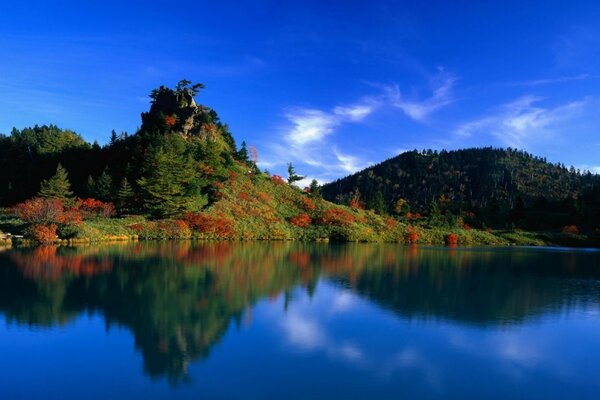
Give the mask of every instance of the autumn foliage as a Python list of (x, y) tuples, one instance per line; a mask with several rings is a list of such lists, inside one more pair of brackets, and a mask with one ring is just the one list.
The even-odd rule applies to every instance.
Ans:
[(316, 209), (316, 205), (315, 204), (311, 199), (306, 197), (302, 197), (301, 199), (302, 203), (302, 207), (307, 211), (312, 211)]
[(166, 126), (171, 127), (175, 126), (177, 122), (177, 119), (175, 114), (166, 116), (165, 117), (164, 121)]
[(91, 198), (87, 198), (85, 199), (77, 199), (76, 203), (76, 207), (80, 209), (85, 216), (94, 216), (103, 217), (107, 218), (115, 215), (115, 208), (114, 204), (108, 202), (104, 202)]
[(271, 178), (272, 182), (277, 185), (285, 185), (286, 183), (286, 181), (279, 175), (273, 175)]
[(343, 209), (339, 208), (331, 208), (324, 211), (320, 219), (320, 223), (327, 225), (346, 225), (355, 222), (354, 216), (349, 212)]
[(290, 219), (290, 223), (296, 226), (304, 228), (309, 226), (310, 225), (312, 221), (308, 214), (304, 213)]
[(232, 220), (222, 214), (215, 216), (202, 213), (190, 213), (185, 216), (185, 220), (191, 228), (199, 232), (221, 237), (229, 237), (233, 235), (234, 229), (234, 225)]
[(458, 244), (459, 240), (457, 235), (453, 233), (449, 233), (451, 234), (446, 235), (445, 239), (445, 243), (448, 245), (454, 245)]
[(562, 233), (568, 234), (572, 234), (574, 235), (579, 234), (579, 229), (574, 225), (567, 225), (562, 228)]
[(37, 197), (25, 201), (16, 205), (13, 209), (13, 213), (23, 221), (35, 224), (77, 224), (81, 223), (82, 219), (81, 213), (77, 209), (71, 208), (66, 209), (62, 201), (58, 199)]
[(419, 233), (414, 227), (410, 226), (406, 228), (405, 235), (405, 242), (408, 244), (416, 244), (419, 238)]
[(57, 228), (56, 224), (34, 224), (28, 229), (30, 234), (32, 238), (41, 244), (49, 244), (54, 243), (57, 239)]

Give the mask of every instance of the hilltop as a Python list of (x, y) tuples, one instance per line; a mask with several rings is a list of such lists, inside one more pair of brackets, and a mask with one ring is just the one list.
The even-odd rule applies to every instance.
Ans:
[(459, 215), (466, 212), (470, 215), (473, 223), (479, 226), (505, 227), (512, 224), (530, 229), (557, 228), (569, 224), (600, 224), (600, 177), (587, 172), (583, 173), (559, 164), (553, 164), (525, 152), (513, 149), (474, 148), (454, 151), (409, 151), (324, 186), (321, 191), (326, 199), (340, 203), (348, 203), (357, 196), (371, 208), (381, 209), (385, 212), (399, 214), (415, 213), (429, 215), (437, 213)]

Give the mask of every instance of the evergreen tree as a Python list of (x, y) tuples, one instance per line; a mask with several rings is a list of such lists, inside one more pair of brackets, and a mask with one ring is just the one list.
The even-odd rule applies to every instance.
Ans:
[(94, 190), (94, 197), (100, 200), (104, 201), (108, 201), (112, 200), (113, 188), (112, 178), (111, 177), (107, 167), (106, 167), (95, 183)]
[(49, 179), (41, 181), (41, 187), (38, 193), (39, 197), (51, 198), (55, 198), (63, 200), (67, 200), (72, 199), (73, 193), (70, 189), (70, 184), (67, 171), (63, 168), (60, 162), (57, 166), (55, 175)]
[(126, 211), (130, 208), (131, 204), (130, 204), (134, 194), (132, 187), (125, 176), (122, 181), (119, 189), (117, 195), (119, 202), (119, 212), (122, 213)]
[(245, 141), (242, 141), (241, 147), (239, 151), (237, 153), (237, 159), (242, 162), (248, 164), (250, 163), (248, 149), (247, 151), (247, 146)]
[(189, 211), (197, 211), (206, 204), (206, 198), (200, 194), (194, 159), (186, 151), (184, 139), (176, 134), (167, 138), (165, 144), (156, 150), (148, 159), (148, 166), (146, 175), (137, 181), (143, 192), (144, 206), (154, 217), (170, 217), (177, 216)]
[(374, 211), (378, 214), (383, 215), (387, 214), (387, 206), (386, 206), (384, 197), (381, 191), (377, 191), (369, 203), (368, 208)]
[(109, 142), (109, 146), (111, 147), (115, 145), (118, 139), (118, 137), (116, 131), (113, 129), (111, 132), (110, 140)]
[(309, 188), (311, 195), (315, 196), (316, 197), (321, 197), (321, 187), (316, 179), (313, 179), (310, 184)]
[(291, 161), (288, 165), (288, 184), (292, 184), (305, 178), (304, 176), (300, 176), (296, 174), (295, 169), (292, 164)]
[(90, 174), (87, 179), (86, 188), (86, 193), (88, 197), (94, 197), (95, 193), (95, 182), (92, 176)]

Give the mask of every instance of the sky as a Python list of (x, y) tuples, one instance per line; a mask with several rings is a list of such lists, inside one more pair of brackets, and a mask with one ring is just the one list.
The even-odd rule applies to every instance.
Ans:
[(256, 1), (2, 1), (0, 24), (0, 133), (10, 134), (10, 129), (51, 123), (80, 133), (86, 140), (106, 143), (112, 129), (134, 133), (141, 123), (140, 113), (149, 109), (149, 91), (161, 85), (173, 86), (183, 78), (206, 84), (196, 100), (215, 109), (228, 125), (239, 145), (243, 140), (257, 148), (260, 168), (286, 176), (287, 163), (292, 161), (298, 173), (325, 183), (412, 149), (452, 149), (487, 146), (520, 148), (549, 160), (600, 172), (600, 1), (356, 1), (350, 0)]

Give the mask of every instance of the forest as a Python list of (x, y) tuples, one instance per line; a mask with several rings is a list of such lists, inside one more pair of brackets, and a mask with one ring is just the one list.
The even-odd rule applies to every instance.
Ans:
[(204, 85), (182, 80), (173, 88), (162, 86), (150, 92), (151, 108), (141, 115), (141, 127), (133, 134), (112, 132), (106, 146), (87, 142), (78, 133), (51, 125), (28, 127), (0, 137), (0, 242), (17, 244), (90, 242), (105, 240), (174, 239), (265, 240), (325, 240), (445, 244), (528, 245), (556, 244), (578, 246), (597, 246), (600, 242), (600, 180), (599, 176), (550, 163), (519, 150), (485, 148), (454, 151), (414, 151), (405, 153), (350, 176), (322, 186), (315, 180), (305, 189), (294, 184), (302, 179), (290, 162), (287, 177), (272, 175), (258, 167), (258, 150), (242, 142), (238, 147), (228, 127), (211, 108), (195, 102)]

